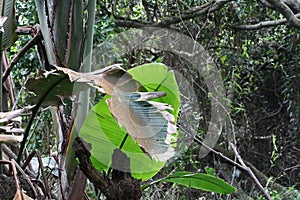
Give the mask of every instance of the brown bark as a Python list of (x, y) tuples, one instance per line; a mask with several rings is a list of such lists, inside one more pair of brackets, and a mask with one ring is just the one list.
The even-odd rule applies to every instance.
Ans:
[(128, 157), (119, 149), (115, 149), (112, 158), (112, 167), (117, 169), (112, 170), (112, 179), (105, 175), (99, 172), (92, 164), (90, 158), (91, 154), (87, 148), (87, 144), (81, 139), (78, 137), (74, 140), (73, 146), (75, 153), (78, 158), (80, 162), (79, 167), (87, 177), (95, 186), (98, 189), (110, 200), (133, 200), (140, 199), (142, 193), (141, 188), (141, 180), (134, 179), (128, 171), (130, 170), (130, 161)]

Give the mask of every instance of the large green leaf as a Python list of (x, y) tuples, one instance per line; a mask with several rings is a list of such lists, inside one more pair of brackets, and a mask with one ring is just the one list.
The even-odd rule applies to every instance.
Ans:
[(199, 173), (194, 173), (188, 172), (182, 171), (184, 172), (178, 172), (159, 181), (162, 182), (170, 182), (180, 184), (185, 186), (188, 187), (205, 190), (205, 191), (209, 191), (221, 194), (230, 194), (236, 191), (236, 189), (232, 186), (226, 182), (221, 179), (218, 178), (211, 175)]
[[(110, 167), (112, 154), (114, 149), (119, 147), (126, 134), (126, 130), (120, 127), (111, 114), (105, 100), (111, 97), (106, 95), (96, 106), (92, 108), (79, 134), (84, 140), (92, 144), (91, 154), (93, 163), (99, 171), (106, 170)], [(172, 71), (168, 71), (167, 67), (161, 64), (146, 64), (127, 71), (132, 75), (134, 79), (138, 81), (150, 91), (164, 91), (168, 94), (163, 98), (159, 98), (158, 101), (170, 104), (174, 109), (176, 118), (179, 108), (180, 100), (178, 87)], [(131, 165), (131, 172), (134, 177), (145, 180), (150, 178), (153, 176), (164, 166), (165, 162), (156, 162), (146, 155), (135, 141), (131, 137), (127, 137), (126, 141), (121, 150), (129, 156)]]
[(17, 23), (15, 17), (15, 8), (14, 10), (15, 1), (13, 0), (2, 0), (0, 1), (1, 15), (7, 17), (7, 20), (5, 21), (3, 29), (4, 29), (4, 32), (2, 36), (2, 49), (5, 49), (9, 47), (15, 42), (17, 38), (17, 34), (15, 32), (17, 25)]
[(127, 71), (146, 88), (148, 92), (157, 91), (164, 91), (168, 94), (167, 95), (158, 99), (157, 101), (167, 103), (173, 107), (174, 111), (174, 115), (177, 120), (177, 118), (180, 106), (180, 95), (178, 86), (175, 79), (174, 72), (172, 71), (168, 71), (168, 69), (165, 65), (158, 63), (151, 63), (149, 64), (145, 64), (139, 67), (131, 69), (132, 70)]

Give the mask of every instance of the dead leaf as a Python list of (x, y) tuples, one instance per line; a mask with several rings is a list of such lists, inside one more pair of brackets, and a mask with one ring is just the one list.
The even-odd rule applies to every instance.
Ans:
[(18, 117), (24, 113), (26, 111), (31, 110), (29, 109), (33, 108), (33, 106), (29, 106), (25, 107), (25, 108), (12, 111), (8, 112), (0, 112), (0, 123), (7, 122), (10, 120), (12, 120)]
[(14, 128), (13, 126), (9, 125), (5, 126), (0, 126), (0, 131), (3, 130), (7, 133), (23, 133), (24, 131), (24, 129), (20, 128)]
[(23, 139), (23, 135), (18, 135), (20, 136), (16, 135), (4, 134), (0, 134), (0, 142), (11, 143), (17, 143), (22, 141)]
[(56, 66), (59, 71), (62, 71), (69, 76), (71, 82), (86, 83), (95, 88), (109, 95), (113, 96), (120, 91), (125, 92), (130, 92), (139, 91), (141, 86), (136, 80), (132, 79), (132, 76), (121, 67), (120, 64), (115, 64), (102, 69), (87, 73), (82, 73), (76, 72), (70, 69)]

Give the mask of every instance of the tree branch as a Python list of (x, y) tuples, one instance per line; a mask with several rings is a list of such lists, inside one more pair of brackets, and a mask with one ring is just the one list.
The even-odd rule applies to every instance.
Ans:
[(289, 8), (287, 4), (286, 4), (281, 0), (268, 0), (268, 2), (274, 6), (274, 9), (278, 10), (281, 14), (285, 16), (285, 17), (291, 25), (292, 25), (297, 28), (300, 28), (300, 19), (299, 19), (294, 15), (293, 11)]
[[(266, 21), (255, 24), (247, 25), (235, 25), (229, 26), (233, 29), (242, 30), (258, 30), (264, 28), (275, 26), (281, 25), (286, 23), (288, 21), (285, 17), (284, 19), (282, 19), (271, 21)], [(300, 13), (299, 13), (294, 16), (296, 17), (300, 17)]]
[(219, 152), (210, 147), (203, 142), (196, 136), (195, 135), (194, 140), (195, 142), (203, 146), (208, 149), (215, 154), (219, 156), (228, 162), (235, 166), (236, 166), (241, 169), (247, 171), (247, 168), (245, 167), (233, 160)]
[[(106, 176), (98, 171), (92, 164), (90, 158), (91, 154), (88, 150), (92, 147), (80, 138), (76, 137), (73, 143), (73, 146), (76, 156), (79, 160), (80, 164), (79, 163), (80, 168), (89, 179), (96, 187), (100, 189), (103, 194), (108, 198), (106, 199), (115, 200), (119, 199), (128, 200), (135, 200), (140, 199), (142, 193), (141, 188), (141, 180), (137, 180), (132, 177), (130, 173), (130, 161), (128, 157), (119, 149), (115, 149), (112, 158), (112, 167), (115, 168), (112, 173), (112, 179), (110, 179)], [(120, 169), (121, 167), (121, 171), (116, 169)]]
[(24, 26), (20, 27), (17, 27), (16, 31), (17, 35), (24, 35), (35, 34), (36, 32), (36, 28), (35, 28), (31, 26)]
[(185, 11), (182, 12), (186, 13), (192, 13), (200, 11), (207, 7), (211, 6), (214, 2), (215, 4), (215, 1), (213, 0), (214, 1), (210, 1), (206, 3), (199, 6), (194, 7), (189, 9)]
[(270, 195), (263, 187), (250, 168), (245, 164), (237, 150), (235, 145), (232, 143), (230, 143), (230, 146), (233, 150), (238, 160), (241, 164), (241, 165), (247, 169), (246, 171), (247, 171), (254, 181), (260, 190), (268, 200), (272, 200), (271, 196)]
[(259, 0), (261, 3), (269, 8), (274, 9), (274, 6), (271, 4), (266, 0)]
[(119, 17), (115, 16), (115, 22), (117, 26), (127, 27), (128, 28), (139, 28), (147, 26), (151, 26), (153, 24), (148, 22), (135, 20), (130, 19), (126, 19)]
[(157, 23), (153, 23), (128, 19), (126, 19), (115, 16), (117, 25), (126, 27), (131, 28), (129, 27), (136, 28), (140, 28), (145, 26), (164, 27), (168, 27), (174, 24), (180, 23), (180, 22), (198, 17), (204, 14), (213, 12), (217, 11), (223, 7), (226, 3), (233, 1), (234, 0), (212, 0), (212, 1), (193, 9), (185, 11), (181, 15), (173, 17), (169, 17), (162, 20), (161, 22)]
[(27, 44), (23, 47), (13, 59), (9, 65), (7, 69), (3, 75), (2, 82), (3, 84), (7, 78), (12, 70), (13, 68), (18, 62), (27, 51), (39, 42), (37, 41), (39, 40), (41, 36), (41, 32), (39, 31)]
[(183, 15), (167, 18), (154, 26), (165, 27), (167, 27), (173, 24), (176, 24), (180, 22), (198, 17), (204, 14), (209, 12), (213, 12), (217, 11), (223, 7), (224, 5), (233, 0), (213, 0), (214, 3), (211, 4), (209, 3), (206, 4), (206, 7), (203, 7), (203, 9), (196, 11), (198, 12), (193, 12), (182, 14)]

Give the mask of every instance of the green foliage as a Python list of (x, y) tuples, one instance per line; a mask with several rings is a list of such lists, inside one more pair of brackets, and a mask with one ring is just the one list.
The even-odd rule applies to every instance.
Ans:
[[(206, 50), (210, 51), (220, 70), (229, 95), (227, 100), (231, 107), (230, 117), (234, 127), (237, 140), (243, 158), (252, 163), (259, 169), (270, 169), (267, 175), (276, 177), (279, 171), (298, 164), (299, 156), (298, 147), (300, 143), (299, 134), (299, 123), (300, 107), (299, 100), (300, 60), (299, 31), (287, 25), (282, 25), (254, 31), (244, 31), (232, 29), (231, 25), (240, 24), (249, 24), (278, 19), (283, 17), (275, 11), (264, 6), (259, 1), (241, 0), (228, 2), (219, 12), (206, 13), (202, 16), (175, 24), (170, 28), (186, 33), (204, 46)], [(98, 1), (95, 28), (94, 46), (124, 29), (117, 24), (117, 16), (126, 19), (160, 22), (167, 17), (181, 16), (185, 14), (185, 10), (204, 4), (210, 1), (163, 1), (159, 2), (159, 9), (155, 8), (157, 1), (126, 1), (120, 0), (118, 4), (112, 5), (110, 1)], [(9, 28), (15, 28), (14, 18), (16, 18), (20, 26), (35, 25), (39, 22), (45, 31), (49, 28), (46, 23), (46, 13), (39, 13), (40, 17), (38, 21), (34, 0), (22, 1), (8, 1), (4, 2), (16, 2), (16, 17), (10, 17)], [(17, 93), (22, 88), (25, 81), (34, 74), (40, 65), (36, 51), (32, 47), (23, 57), (14, 68), (12, 74)], [(35, 119), (32, 129), (40, 133), (32, 136), (28, 150), (43, 148), (43, 135), (47, 135), (53, 129), (41, 128), (52, 125), (51, 118), (48, 112), (43, 112), (42, 116)], [(139, 51), (142, 53), (133, 53), (130, 58), (124, 58), (124, 62), (130, 66), (135, 66), (147, 62), (165, 62), (166, 54), (162, 52), (155, 55), (151, 52)], [(90, 111), (99, 116), (110, 117), (111, 123), (100, 125), (119, 133), (125, 130), (117, 129), (118, 125), (110, 115), (105, 102), (106, 97)], [(199, 160), (195, 159), (197, 148), (187, 157), (171, 165), (183, 169), (191, 166), (195, 169), (200, 166)], [(291, 173), (285, 173), (278, 178), (277, 182), (285, 186), (295, 185), (299, 188), (299, 178)], [(31, 36), (21, 36), (8, 51), (10, 61), (29, 40)], [(52, 96), (52, 103), (59, 101), (58, 96), (54, 97), (56, 93), (61, 93), (61, 89), (55, 88), (49, 95), (45, 89), (34, 84), (41, 83), (37, 81), (28, 86), (39, 93)], [(17, 99), (19, 107), (31, 103), (37, 103), (41, 98), (24, 98), (29, 95), (21, 92)], [(300, 199), (299, 192), (292, 196), (273, 190), (269, 190), (274, 199)], [(213, 165), (214, 160), (201, 161), (203, 166), (214, 166), (205, 168), (208, 174), (217, 174), (219, 169)], [(147, 70), (135, 74), (142, 83), (144, 79), (156, 78), (157, 74), (149, 76)], [(50, 33), (43, 31), (46, 47), (52, 46)], [(197, 73), (191, 79), (191, 85), (198, 89)], [(239, 180), (241, 188), (248, 192), (249, 187), (244, 180)], [(46, 1), (36, 0), (41, 12), (45, 11), (43, 4)], [(99, 170), (109, 167), (101, 165), (94, 156), (93, 162), (100, 166)], [(131, 144), (137, 148), (132, 150), (143, 153), (133, 140)], [(162, 97), (159, 101), (177, 103), (172, 99), (166, 99)], [(8, 35), (10, 41), (16, 35), (10, 30)], [(107, 141), (116, 146), (120, 143), (113, 139)], [(148, 2), (149, 14), (145, 9), (143, 2)], [(203, 112), (201, 118), (210, 118), (209, 114)], [(151, 91), (155, 88), (155, 83), (146, 88)], [(220, 145), (226, 147), (227, 142), (220, 140)], [(205, 132), (204, 126), (199, 127), (198, 132)], [(168, 172), (173, 170), (169, 165), (167, 170), (161, 173)], [(160, 163), (155, 169), (161, 168), (164, 163)], [(103, 12), (102, 7), (108, 9), (108, 13)], [(94, 133), (97, 129), (86, 129)], [(254, 198), (258, 197), (255, 190), (253, 194)], [(90, 137), (95, 141), (100, 138)], [(149, 179), (155, 172), (148, 175)], [(13, 42), (8, 42), (6, 48)], [(177, 116), (178, 109), (174, 112)], [(94, 123), (100, 124), (100, 120)], [(263, 140), (260, 136), (266, 136)], [(184, 67), (183, 71), (189, 69)], [(197, 96), (201, 96), (199, 91)], [(103, 151), (98, 153), (103, 155)], [(54, 55), (50, 54), (49, 58)]]
[(170, 182), (180, 184), (185, 186), (188, 187), (209, 191), (221, 194), (230, 194), (236, 191), (236, 189), (224, 181), (223, 180), (211, 175), (199, 173), (194, 174), (189, 172), (178, 172), (176, 173), (171, 175), (159, 181), (164, 182)]
[[(273, 189), (273, 190), (266, 189), (269, 191), (272, 199), (275, 200), (300, 200), (300, 194), (299, 190), (298, 190), (293, 187), (290, 187), (283, 190), (284, 191), (279, 192)], [(267, 199), (263, 196), (261, 195), (256, 199), (261, 200), (265, 200)]]
[(205, 168), (205, 172), (210, 175), (214, 176), (216, 173), (214, 168), (206, 166)]
[(38, 18), (35, 4), (35, 0), (27, 0), (26, 2), (24, 1), (15, 1), (15, 3), (16, 15), (19, 26), (29, 26), (29, 25), (33, 26), (37, 24), (38, 22)]
[[(109, 169), (112, 157), (113, 150), (119, 147), (122, 141), (126, 135), (126, 131), (120, 127), (111, 115), (109, 110), (105, 101), (109, 97), (107, 96), (91, 110), (84, 123), (80, 131), (79, 136), (83, 138), (86, 141), (92, 144), (91, 159), (95, 167), (100, 171), (104, 170), (106, 171)], [(131, 171), (132, 175), (136, 178), (141, 178), (145, 180), (150, 178), (156, 173), (163, 167), (165, 163), (152, 161), (148, 156), (144, 154), (142, 150), (132, 138), (128, 137), (122, 149), (122, 150), (130, 159), (131, 167)]]
[[(106, 100), (110, 96), (106, 96), (93, 108), (87, 117), (79, 134), (84, 140), (92, 144), (91, 154), (93, 163), (99, 171), (106, 170), (110, 167), (112, 153), (114, 149), (119, 147), (122, 141), (126, 136), (126, 131), (120, 127), (112, 116), (108, 108)], [(157, 99), (157, 101), (170, 104), (174, 109), (174, 116), (177, 118), (180, 103), (179, 100), (179, 93), (177, 84), (173, 72), (167, 70), (166, 66), (159, 64), (147, 64), (127, 71), (132, 75), (134, 79), (138, 81), (149, 91), (163, 91), (168, 94), (164, 97)], [(139, 178), (145, 180), (150, 178), (156, 174), (164, 165), (164, 162), (157, 162), (149, 158), (141, 149), (135, 141), (131, 137), (127, 137), (122, 150), (129, 156), (131, 164), (131, 172), (135, 178)]]
[(107, 16), (102, 16), (98, 18), (97, 17), (94, 27), (94, 40), (93, 42), (94, 46), (98, 46), (97, 45), (102, 43), (116, 33), (115, 29), (114, 28), (114, 19)]
[(168, 94), (167, 95), (160, 98), (159, 99), (160, 102), (165, 102), (172, 106), (174, 110), (173, 115), (174, 113), (175, 119), (177, 119), (179, 111), (180, 104), (179, 89), (175, 79), (174, 72), (172, 71), (168, 71), (167, 67), (163, 64), (155, 63), (151, 63), (149, 64), (145, 64), (135, 68), (127, 71), (140, 83), (150, 92), (160, 91), (164, 91)]
[[(12, 73), (12, 78), (14, 81), (16, 91), (22, 91), (21, 87), (22, 87), (28, 78), (33, 76), (37, 69), (40, 64), (38, 54), (35, 48), (31, 48), (24, 54), (14, 67)], [(29, 0), (25, 2), (23, 1), (15, 1), (15, 4), (17, 24), (20, 26), (24, 26), (35, 25), (38, 21), (37, 17), (36, 8), (34, 4), (34, 0)], [(27, 35), (20, 35), (13, 45), (8, 49), (7, 48), (8, 59), (11, 60), (14, 58), (32, 37), (33, 36)], [(18, 99), (18, 105), (26, 104), (25, 99), (26, 94), (23, 91)]]

